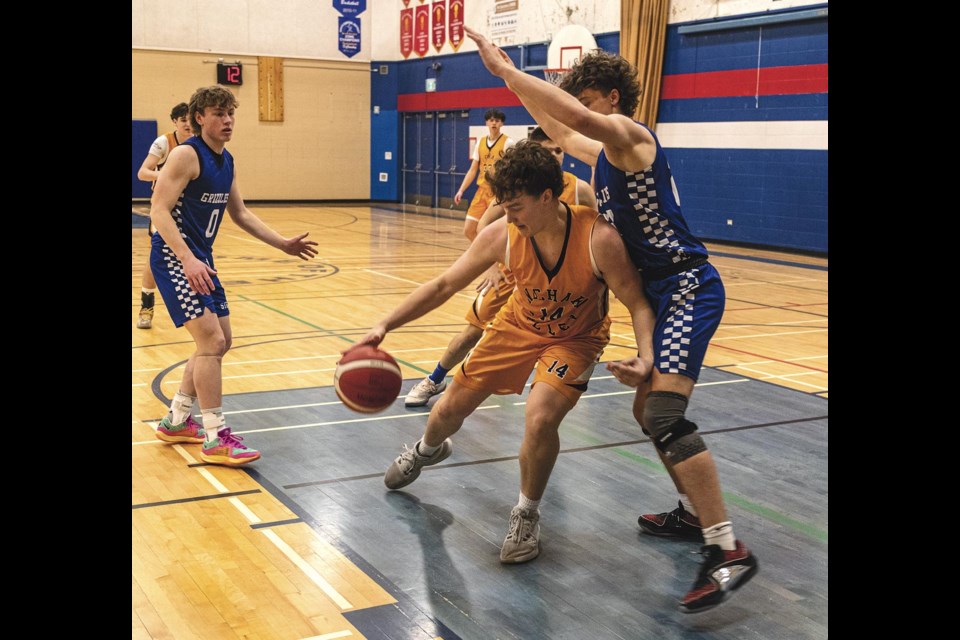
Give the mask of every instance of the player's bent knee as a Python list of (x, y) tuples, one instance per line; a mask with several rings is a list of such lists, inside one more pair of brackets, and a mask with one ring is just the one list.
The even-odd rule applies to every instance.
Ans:
[(678, 463), (706, 450), (705, 444), (696, 432), (697, 425), (684, 417), (688, 399), (681, 394), (664, 391), (653, 391), (647, 396), (640, 422), (644, 432), (651, 437), (656, 448), (672, 463)]
[[(707, 450), (706, 445), (698, 433), (690, 433), (671, 442), (666, 447), (665, 454), (672, 464), (676, 464), (684, 461)], [(697, 428), (695, 424), (690, 422), (694, 429)]]

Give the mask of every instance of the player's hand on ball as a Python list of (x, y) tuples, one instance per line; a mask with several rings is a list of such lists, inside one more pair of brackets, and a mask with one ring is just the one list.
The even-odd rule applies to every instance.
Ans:
[(365, 345), (376, 346), (380, 344), (385, 336), (386, 332), (382, 327), (374, 327), (354, 345), (340, 353), (346, 353), (352, 349), (360, 345)]

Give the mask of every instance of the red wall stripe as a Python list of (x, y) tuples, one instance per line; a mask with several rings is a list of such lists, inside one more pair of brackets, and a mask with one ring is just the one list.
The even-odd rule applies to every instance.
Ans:
[(424, 111), (478, 108), (523, 106), (518, 97), (505, 87), (438, 92), (407, 94), (398, 94), (397, 103), (398, 111)]
[(709, 98), (741, 96), (828, 93), (828, 64), (815, 64), (726, 71), (668, 75), (662, 78), (661, 99)]

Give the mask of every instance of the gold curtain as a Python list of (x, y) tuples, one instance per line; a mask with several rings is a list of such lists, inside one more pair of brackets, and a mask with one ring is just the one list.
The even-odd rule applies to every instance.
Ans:
[(621, 0), (620, 55), (637, 67), (642, 92), (634, 118), (647, 125), (651, 128), (655, 128), (660, 94), (669, 0)]

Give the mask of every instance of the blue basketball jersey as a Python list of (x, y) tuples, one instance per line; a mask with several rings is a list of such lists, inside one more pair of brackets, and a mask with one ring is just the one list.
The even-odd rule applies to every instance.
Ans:
[[(171, 213), (181, 235), (193, 254), (213, 267), (212, 247), (224, 215), (234, 176), (234, 162), (231, 154), (225, 149), (218, 155), (198, 136), (194, 136), (180, 144), (192, 147), (198, 155), (200, 168), (199, 176), (188, 183)], [(153, 237), (153, 244), (159, 248), (166, 245), (158, 232)]]
[(644, 270), (668, 268), (685, 260), (708, 257), (706, 248), (690, 231), (681, 212), (679, 199), (666, 156), (656, 135), (642, 123), (636, 122), (652, 133), (656, 146), (656, 159), (647, 171), (627, 172), (612, 166), (602, 149), (597, 162), (595, 175), (598, 209), (607, 221), (613, 223), (622, 237), (632, 260), (637, 267)]

